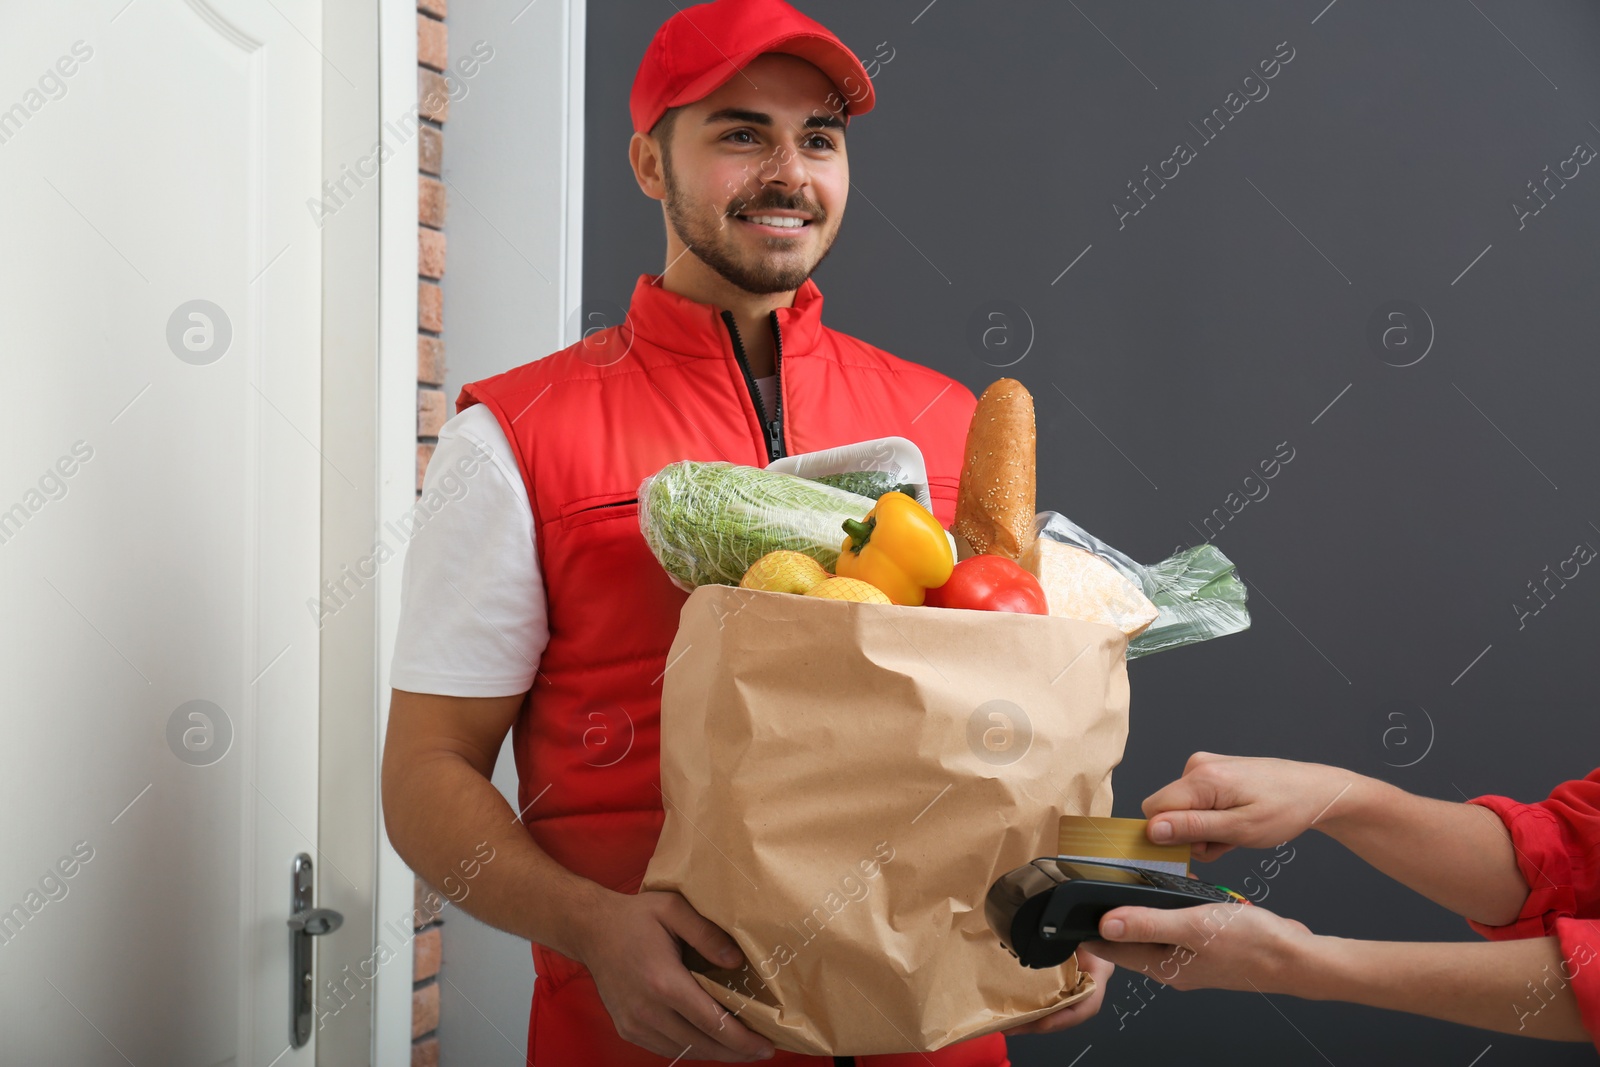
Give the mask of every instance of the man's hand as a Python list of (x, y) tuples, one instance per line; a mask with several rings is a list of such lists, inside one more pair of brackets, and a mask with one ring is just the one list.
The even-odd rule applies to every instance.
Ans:
[(1097, 988), (1089, 997), (1077, 1003), (1001, 1032), (1007, 1036), (1050, 1033), (1078, 1025), (1096, 1014), (1099, 1010), (1114, 969), (1113, 964), (1080, 947), (1078, 954), (1079, 966), (1093, 978)]
[(1102, 917), (1099, 927), (1102, 940), (1087, 943), (1088, 950), (1119, 966), (1148, 975), (1177, 989), (1209, 988), (1266, 992), (1296, 992), (1289, 987), (1296, 973), (1314, 969), (1303, 966), (1313, 955), (1318, 940), (1305, 925), (1248, 903), (1222, 903), (1170, 910), (1120, 906)]
[(745, 962), (733, 938), (698, 913), (675, 892), (645, 892), (637, 894), (611, 894), (583, 926), (578, 947), (579, 960), (593, 975), (600, 996), (621, 1037), (669, 1059), (712, 1060), (722, 1062), (748, 1062), (773, 1056), (773, 1043), (749, 1030), (700, 986), (683, 963), (679, 941), (686, 942), (709, 961), (735, 968)]
[(1148, 797), (1141, 806), (1149, 822), (1147, 834), (1156, 843), (1192, 843), (1191, 855), (1200, 862), (1213, 860), (1235, 847), (1272, 847), (1299, 836), (1322, 817), (1337, 817), (1334, 802), (1361, 776), (1335, 767), (1267, 758), (1235, 757), (1198, 752), (1189, 757), (1182, 777)]

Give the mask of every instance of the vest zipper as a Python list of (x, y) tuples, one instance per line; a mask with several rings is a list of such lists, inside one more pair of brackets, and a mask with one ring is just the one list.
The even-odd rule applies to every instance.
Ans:
[(742, 372), (754, 407), (764, 431), (764, 442), (769, 462), (785, 456), (782, 429), (783, 408), (781, 382), (782, 353), (781, 334), (776, 311), (769, 312), (769, 321), (774, 335), (775, 345), (774, 371), (775, 377), (775, 400), (773, 417), (769, 420), (749, 364), (732, 311), (723, 311), (721, 315), (730, 333), (734, 352)]
[(782, 358), (782, 341), (777, 312), (773, 310), (768, 314), (774, 338), (775, 347), (774, 370), (775, 379), (774, 386), (775, 408), (774, 417), (768, 428), (774, 454), (773, 459), (780, 458), (786, 454), (786, 450), (783, 439)]

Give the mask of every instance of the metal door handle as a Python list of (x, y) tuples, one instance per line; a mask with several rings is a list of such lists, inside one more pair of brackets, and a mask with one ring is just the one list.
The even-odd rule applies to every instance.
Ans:
[(288, 923), (291, 930), (302, 932), (307, 936), (320, 936), (334, 931), (342, 924), (343, 918), (342, 914), (336, 910), (325, 908), (314, 908), (309, 910), (297, 912), (289, 918)]
[(335, 909), (312, 907), (314, 884), (312, 859), (308, 853), (301, 853), (295, 857), (292, 871), (290, 916), (287, 921), (290, 932), (291, 1042), (293, 1047), (302, 1047), (309, 1041), (314, 1014), (314, 959), (312, 938), (335, 932), (343, 923), (343, 915)]

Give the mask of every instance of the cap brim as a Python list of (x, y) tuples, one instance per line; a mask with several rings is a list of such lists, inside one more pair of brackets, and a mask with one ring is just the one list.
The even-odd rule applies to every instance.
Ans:
[(849, 49), (829, 38), (802, 32), (773, 38), (729, 59), (729, 64), (717, 68), (692, 82), (672, 98), (666, 107), (677, 107), (704, 99), (734, 77), (759, 55), (772, 52), (794, 55), (811, 63), (823, 72), (834, 85), (843, 110), (853, 117), (869, 112), (875, 104), (875, 92), (870, 79), (861, 63)]

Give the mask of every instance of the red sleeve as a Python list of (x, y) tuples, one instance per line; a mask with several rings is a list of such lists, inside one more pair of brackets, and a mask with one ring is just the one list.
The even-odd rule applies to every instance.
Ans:
[(1571, 981), (1584, 1025), (1600, 1050), (1600, 772), (1599, 768), (1584, 779), (1560, 784), (1545, 801), (1527, 805), (1502, 796), (1482, 796), (1467, 801), (1492, 810), (1508, 828), (1520, 871), (1531, 890), (1518, 917), (1510, 923), (1495, 927), (1467, 920), (1476, 933), (1493, 940), (1556, 936), (1562, 954), (1562, 977)]
[(1563, 917), (1600, 919), (1600, 768), (1584, 779), (1560, 784), (1545, 801), (1526, 805), (1502, 796), (1481, 796), (1467, 801), (1493, 810), (1509, 830), (1520, 871), (1531, 890), (1520, 915), (1511, 923), (1493, 928), (1468, 919), (1473, 929), (1484, 937), (1497, 940), (1553, 935), (1556, 920)]

